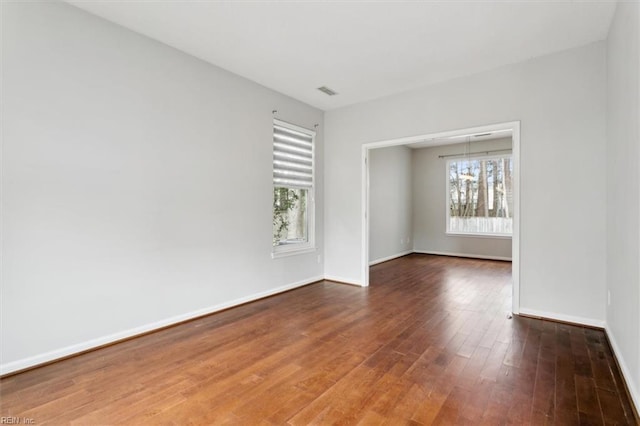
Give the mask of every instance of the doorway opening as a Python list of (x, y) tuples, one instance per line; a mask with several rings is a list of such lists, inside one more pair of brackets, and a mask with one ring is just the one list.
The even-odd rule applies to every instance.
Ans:
[[(412, 148), (428, 148), (452, 145), (459, 145), (457, 153), (438, 156), (444, 164), (452, 168), (456, 158), (467, 166), (471, 163), (480, 165), (483, 159), (494, 158), (506, 158), (503, 153), (508, 150), (499, 146), (489, 149), (477, 142), (511, 137), (511, 149), (508, 166), (509, 199), (504, 198), (504, 207), (499, 215), (495, 209), (487, 216), (495, 216), (489, 219), (474, 218), (476, 225), (479, 220), (481, 226), (505, 226), (505, 220), (496, 216), (509, 216), (508, 229), (511, 233), (512, 291), (512, 313), (519, 314), (520, 240), (520, 121), (516, 121), (476, 127), (369, 143), (362, 146), (363, 167), (362, 172), (362, 244), (361, 251), (363, 286), (369, 286), (371, 213), (370, 173), (372, 150), (383, 148), (405, 146)], [(442, 213), (447, 212), (446, 221), (446, 234), (444, 230), (445, 224), (441, 222), (443, 238), (447, 238), (461, 235), (450, 232), (449, 223), (460, 225), (465, 218), (456, 217), (456, 212), (450, 215), (451, 207), (455, 202), (451, 198), (447, 189), (447, 200), (437, 199), (447, 204)], [(504, 176), (500, 184), (490, 178), (491, 185), (495, 185), (494, 192), (489, 191), (484, 203), (498, 206), (500, 192), (505, 190)], [(495, 171), (489, 166), (489, 175), (499, 176), (498, 162), (495, 162)], [(495, 238), (505, 238), (504, 228), (497, 228)], [(487, 166), (483, 164), (484, 170), (476, 173), (475, 179), (482, 173), (487, 173)], [(414, 249), (415, 238), (408, 251), (422, 252)], [(478, 209), (478, 198), (475, 194), (474, 209)], [(487, 212), (498, 207), (483, 207)], [(460, 179), (466, 179), (464, 173), (460, 173)], [(470, 233), (462, 238), (468, 238), (474, 234)], [(504, 160), (501, 165), (504, 174)]]

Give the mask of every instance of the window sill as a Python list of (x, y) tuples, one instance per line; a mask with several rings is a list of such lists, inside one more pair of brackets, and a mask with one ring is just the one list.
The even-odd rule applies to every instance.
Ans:
[(276, 247), (276, 250), (271, 253), (272, 260), (273, 259), (292, 256), (304, 254), (312, 253), (316, 251), (316, 247), (305, 244), (303, 247), (287, 246), (285, 245)]
[(488, 238), (499, 239), (512, 239), (512, 235), (508, 234), (487, 234), (473, 233), (451, 232), (446, 232), (446, 236), (463, 237)]

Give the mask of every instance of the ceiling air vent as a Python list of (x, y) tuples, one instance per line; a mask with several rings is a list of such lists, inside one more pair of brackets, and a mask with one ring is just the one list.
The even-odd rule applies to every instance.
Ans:
[(323, 86), (316, 89), (330, 96), (338, 95), (337, 94), (337, 92), (325, 86)]

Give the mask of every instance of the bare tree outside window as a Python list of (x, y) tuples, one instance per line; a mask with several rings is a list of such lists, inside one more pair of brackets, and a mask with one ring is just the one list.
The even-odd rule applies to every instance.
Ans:
[(467, 158), (448, 161), (449, 209), (447, 228), (447, 233), (453, 233), (489, 235), (511, 235), (513, 226), (513, 200), (512, 181), (513, 165), (511, 156), (503, 156), (488, 158)]

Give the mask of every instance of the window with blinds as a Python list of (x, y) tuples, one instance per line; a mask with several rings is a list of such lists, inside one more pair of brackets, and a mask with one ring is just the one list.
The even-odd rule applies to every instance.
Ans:
[(274, 186), (278, 186), (296, 188), (303, 188), (307, 189), (313, 187), (313, 133), (305, 133), (301, 131), (292, 129), (288, 126), (283, 124), (274, 123), (273, 160), (273, 178)]
[(274, 120), (273, 131), (273, 241), (274, 253), (290, 253), (313, 248), (314, 160), (314, 146), (315, 132), (278, 120)]

